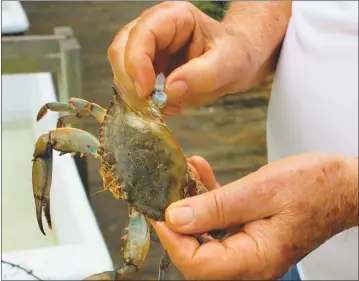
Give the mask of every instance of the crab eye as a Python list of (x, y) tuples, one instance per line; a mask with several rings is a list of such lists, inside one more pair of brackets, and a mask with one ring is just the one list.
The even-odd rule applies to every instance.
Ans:
[(160, 108), (164, 107), (167, 101), (167, 94), (165, 92), (161, 91), (155, 91), (152, 96), (152, 102), (159, 108)]

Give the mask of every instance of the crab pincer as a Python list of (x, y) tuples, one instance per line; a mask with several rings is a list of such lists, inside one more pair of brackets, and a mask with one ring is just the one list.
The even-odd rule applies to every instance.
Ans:
[(42, 211), (43, 211), (49, 227), (51, 230), (52, 226), (51, 224), (50, 209), (50, 199), (49, 199), (52, 177), (52, 161), (53, 153), (52, 149), (50, 145), (48, 145), (49, 141), (49, 135), (42, 135), (37, 141), (33, 159), (32, 178), (33, 190), (35, 201), (36, 215), (39, 227), (42, 233), (46, 235), (43, 228), (42, 221)]
[(72, 153), (81, 153), (98, 157), (97, 152), (99, 141), (94, 136), (89, 133), (79, 129), (69, 128), (61, 128), (50, 131), (46, 134), (41, 135), (38, 139), (35, 146), (35, 150), (33, 154), (32, 180), (33, 188), (33, 192), (35, 200), (36, 215), (39, 227), (42, 233), (46, 235), (43, 228), (42, 219), (42, 210), (44, 214), (50, 229), (52, 228), (50, 212), (50, 192), (52, 180), (53, 153), (53, 149), (61, 152), (61, 154)]

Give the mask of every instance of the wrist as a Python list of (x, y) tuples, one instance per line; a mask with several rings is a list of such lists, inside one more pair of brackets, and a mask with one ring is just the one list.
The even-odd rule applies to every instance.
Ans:
[(342, 192), (341, 200), (339, 201), (340, 205), (340, 212), (342, 216), (343, 226), (344, 230), (357, 226), (358, 226), (358, 157), (343, 157), (342, 161), (343, 165), (343, 169), (342, 174), (343, 183), (340, 188), (341, 188)]
[(326, 213), (325, 214), (328, 220), (328, 226), (332, 236), (334, 235), (358, 225), (358, 157), (345, 157), (329, 156), (328, 161), (325, 161), (322, 167), (323, 174), (329, 179), (331, 179), (328, 186), (325, 186), (324, 191), (328, 196), (327, 199)]

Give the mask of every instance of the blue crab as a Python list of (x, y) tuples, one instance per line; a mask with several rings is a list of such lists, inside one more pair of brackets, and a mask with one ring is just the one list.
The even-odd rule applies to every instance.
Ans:
[[(145, 261), (151, 241), (160, 242), (147, 219), (164, 220), (165, 209), (172, 203), (189, 196), (193, 196), (207, 191), (203, 184), (195, 179), (193, 174), (190, 170), (185, 155), (170, 129), (166, 125), (160, 110), (168, 100), (163, 87), (164, 76), (158, 74), (155, 87), (150, 99), (140, 99), (136, 94), (131, 94), (123, 87), (117, 88), (113, 86), (114, 96), (107, 110), (96, 104), (82, 99), (71, 98), (68, 103), (54, 102), (45, 104), (40, 110), (37, 117), (38, 122), (49, 111), (68, 112), (69, 114), (59, 118), (56, 129), (44, 134), (38, 138), (33, 156), (33, 190), (38, 224), (41, 231), (45, 236), (42, 223), (42, 211), (51, 230), (50, 199), (53, 149), (60, 151), (60, 155), (68, 153), (86, 155), (90, 155), (101, 161), (100, 173), (102, 177), (104, 190), (110, 190), (116, 199), (125, 200), (129, 206), (129, 224), (127, 236), (123, 249), (124, 267), (112, 272), (105, 272), (93, 275), (86, 279), (112, 279), (138, 271)], [(99, 139), (85, 131), (67, 126), (89, 115), (93, 116), (100, 124)], [(164, 273), (170, 264), (170, 258), (165, 250), (159, 266), (158, 280), (163, 280)], [(209, 232), (209, 237), (222, 241), (226, 235), (220, 231)], [(202, 242), (208, 241), (203, 236), (197, 235), (198, 240)]]

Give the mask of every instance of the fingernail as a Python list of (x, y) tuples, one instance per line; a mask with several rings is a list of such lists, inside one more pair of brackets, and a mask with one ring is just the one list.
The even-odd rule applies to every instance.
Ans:
[(138, 82), (135, 81), (134, 84), (136, 91), (139, 97), (142, 98), (143, 96), (143, 94), (141, 86)]
[(173, 96), (181, 96), (186, 93), (188, 88), (187, 84), (183, 81), (176, 81), (168, 85), (165, 91), (172, 95)]
[(174, 208), (169, 210), (168, 213), (169, 219), (171, 223), (172, 224), (178, 226), (184, 226), (190, 223), (193, 219), (193, 212), (192, 208), (188, 207), (177, 207), (179, 208)]

